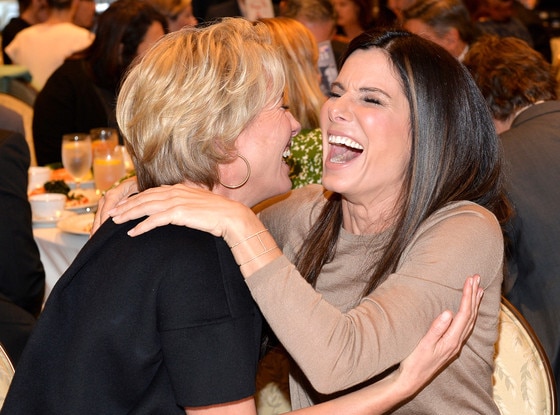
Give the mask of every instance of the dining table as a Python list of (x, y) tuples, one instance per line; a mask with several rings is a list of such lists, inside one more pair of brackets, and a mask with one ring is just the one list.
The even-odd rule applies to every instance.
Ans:
[(97, 208), (98, 197), (92, 180), (82, 183), (82, 188), (77, 190), (71, 185), (72, 191), (80, 193), (87, 196), (86, 203), (73, 206), (68, 205), (58, 218), (51, 218), (47, 220), (41, 220), (33, 219), (33, 237), (38, 247), (41, 261), (45, 271), (45, 301), (58, 280), (70, 265), (89, 238), (89, 233), (95, 212)]
[(71, 233), (61, 230), (55, 224), (48, 227), (34, 225), (33, 231), (33, 235), (39, 249), (40, 256), (45, 272), (45, 301), (58, 280), (73, 261), (88, 239), (89, 235)]

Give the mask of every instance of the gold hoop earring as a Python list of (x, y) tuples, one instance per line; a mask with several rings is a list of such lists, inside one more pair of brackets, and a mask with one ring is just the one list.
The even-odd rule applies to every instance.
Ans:
[(246, 176), (242, 181), (241, 183), (234, 185), (227, 185), (223, 183), (220, 180), (219, 182), (222, 186), (227, 188), (230, 189), (237, 189), (245, 185), (249, 179), (251, 174), (251, 168), (249, 163), (247, 159), (243, 156), (239, 154), (237, 156), (242, 159), (245, 163), (247, 168), (247, 172)]

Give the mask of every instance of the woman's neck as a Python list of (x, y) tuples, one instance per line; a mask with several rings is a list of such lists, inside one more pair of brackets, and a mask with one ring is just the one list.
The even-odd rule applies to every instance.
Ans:
[(344, 198), (342, 200), (343, 224), (343, 228), (348, 232), (359, 235), (372, 234), (376, 234), (384, 231), (394, 225), (396, 219), (395, 215), (396, 209), (395, 210), (396, 203), (395, 198), (391, 197), (376, 201), (372, 201), (365, 203), (357, 203), (351, 202)]

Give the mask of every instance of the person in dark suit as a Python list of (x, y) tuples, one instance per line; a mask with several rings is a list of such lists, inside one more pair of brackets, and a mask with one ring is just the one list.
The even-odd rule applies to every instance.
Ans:
[(507, 250), (508, 262), (507, 272), (504, 278), (504, 294), (530, 323), (544, 347), (552, 366), (557, 386), (560, 391), (560, 323), (558, 319), (560, 307), (560, 193), (557, 186), (560, 181), (560, 103), (557, 99), (556, 91), (557, 83), (551, 66), (540, 53), (531, 48), (528, 44), (516, 38), (483, 37), (473, 44), (464, 62), (473, 75), (491, 109), (502, 142), (507, 170), (507, 191), (517, 213), (506, 228), (509, 245)]
[(36, 318), (40, 312), (44, 294), (45, 276), (38, 249), (32, 235), (31, 209), (27, 197), (28, 170), (30, 162), (29, 148), (22, 134), (6, 130), (0, 130), (0, 211), (4, 217), (0, 222), (0, 339), (13, 363), (17, 365), (20, 355), (34, 326)]

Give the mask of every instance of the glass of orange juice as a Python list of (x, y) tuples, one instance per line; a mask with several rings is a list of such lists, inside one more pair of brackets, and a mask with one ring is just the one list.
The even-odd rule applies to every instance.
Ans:
[(125, 174), (125, 166), (122, 152), (118, 147), (98, 146), (93, 149), (93, 175), (96, 189), (100, 192), (103, 193), (109, 189), (121, 179)]
[(118, 144), (118, 131), (114, 128), (102, 127), (100, 128), (95, 128), (90, 130), (90, 134), (92, 143), (92, 151), (99, 147), (108, 147), (114, 149)]

